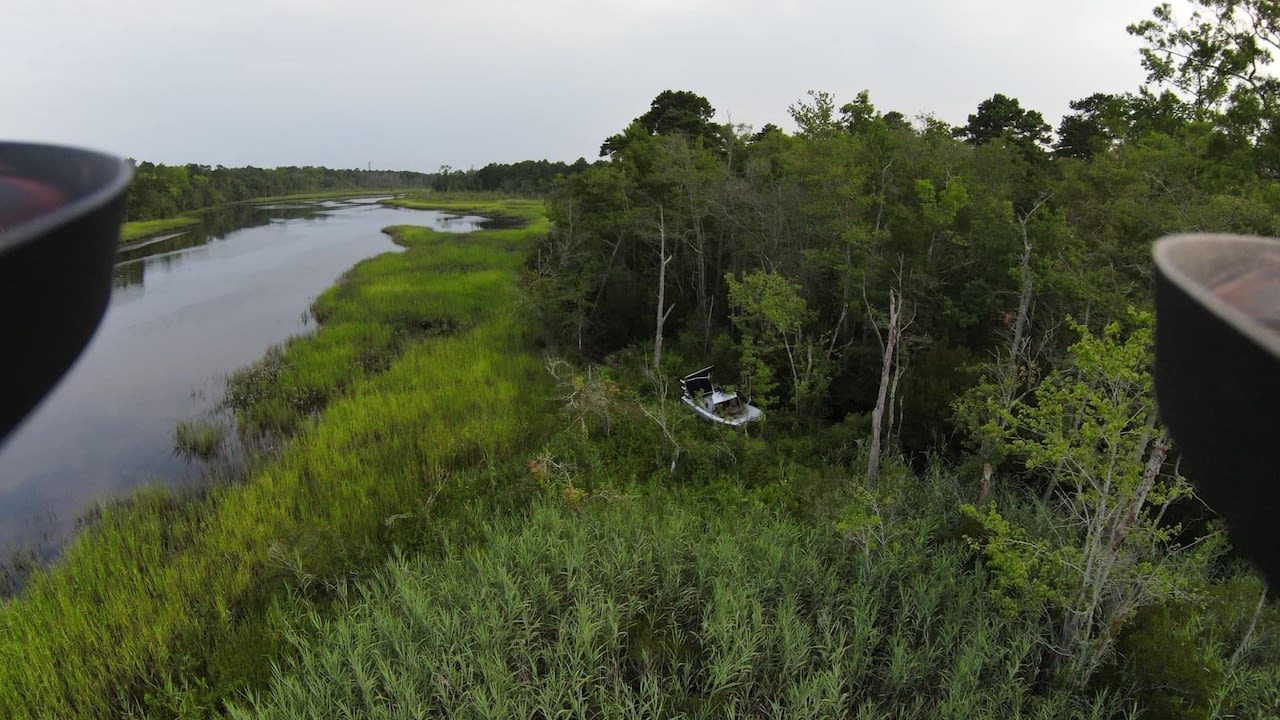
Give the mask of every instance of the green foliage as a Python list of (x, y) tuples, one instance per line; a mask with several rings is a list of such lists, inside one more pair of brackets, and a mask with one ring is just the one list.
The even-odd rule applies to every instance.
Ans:
[(1253, 165), (1272, 178), (1280, 168), (1280, 81), (1270, 70), (1280, 38), (1280, 9), (1270, 0), (1195, 0), (1191, 16), (1183, 23), (1168, 2), (1155, 7), (1152, 18), (1129, 26), (1127, 31), (1145, 41), (1141, 59), (1150, 82), (1172, 86), (1185, 98), (1191, 118), (1213, 126), (1216, 132), (1215, 145), (1235, 151), (1240, 161)]
[(835, 115), (836, 107), (836, 100), (830, 93), (823, 91), (811, 90), (807, 92), (810, 101), (801, 100), (788, 107), (788, 113), (796, 124), (801, 136), (809, 138), (829, 138), (841, 132), (842, 127)]
[(526, 196), (548, 192), (558, 179), (585, 171), (590, 166), (583, 157), (571, 164), (558, 161), (539, 160), (535, 161), (521, 161), (509, 164), (503, 163), (490, 163), (478, 169), (453, 172), (449, 181), (454, 191), (509, 193)]
[(993, 574), (992, 590), (997, 607), (1004, 616), (1011, 618), (1028, 613), (1034, 615), (1046, 608), (1057, 608), (1075, 591), (1069, 569), (1080, 566), (1080, 551), (1071, 545), (1049, 545), (1030, 538), (1027, 530), (1011, 522), (1000, 514), (993, 504), (981, 511), (972, 505), (964, 504), (961, 511), (981, 529), (968, 537), (971, 545), (982, 552)]
[(991, 364), (975, 383), (971, 385), (955, 399), (952, 405), (956, 426), (965, 432), (965, 441), (971, 450), (976, 451), (984, 462), (994, 465), (1001, 464), (1012, 447), (1007, 441), (1007, 425), (1011, 417), (1009, 405), (1021, 389), (1029, 385), (1026, 368), (1010, 370), (997, 364)]
[[(1269, 666), (1276, 650), (1276, 630), (1280, 617), (1274, 605), (1259, 608), (1257, 604), (1262, 587), (1256, 579), (1243, 574), (1209, 585), (1197, 600), (1178, 600), (1142, 609), (1118, 642), (1123, 662), (1112, 670), (1115, 683), (1131, 682), (1149, 717), (1159, 720), (1196, 720), (1217, 717), (1264, 717), (1258, 713), (1269, 707), (1274, 713), (1280, 693), (1280, 676)], [(1249, 628), (1254, 621), (1253, 634), (1249, 637)]]
[(1161, 720), (1211, 718), (1211, 700), (1225, 680), (1220, 657), (1205, 652), (1199, 647), (1202, 639), (1191, 634), (1186, 620), (1195, 609), (1193, 604), (1184, 602), (1152, 607), (1141, 611), (1119, 645), (1133, 667), (1132, 673), (1138, 684), (1138, 691), (1151, 717)]
[(976, 542), (994, 571), (997, 589), (1007, 596), (1006, 609), (1042, 613), (1059, 627), (1054, 640), (1060, 654), (1074, 664), (1072, 674), (1076, 681), (1087, 679), (1109, 653), (1116, 634), (1137, 608), (1188, 590), (1214, 544), (1205, 542), (1198, 553), (1180, 553), (1179, 527), (1161, 523), (1164, 507), (1190, 494), (1190, 484), (1179, 475), (1162, 475), (1166, 440), (1158, 436), (1150, 377), (1152, 316), (1131, 310), (1127, 333), (1118, 322), (1110, 323), (1098, 337), (1079, 324), (1071, 325), (1082, 336), (1070, 349), (1071, 365), (1050, 373), (1039, 382), (1031, 396), (1002, 411), (1004, 423), (987, 422), (980, 430), (1006, 452), (1062, 489), (1055, 519), (1038, 533), (1011, 523), (992, 507), (981, 513), (972, 507), (967, 511), (985, 527), (985, 536)]
[(734, 323), (740, 334), (746, 393), (762, 407), (771, 407), (775, 401), (774, 390), (778, 387), (772, 369), (780, 354), (790, 358), (795, 386), (791, 389), (797, 400), (806, 389), (796, 373), (795, 358), (801, 349), (808, 312), (797, 283), (780, 275), (754, 271), (737, 281), (730, 275), (725, 276), (730, 306), (734, 312)]
[(990, 98), (981, 102), (974, 114), (969, 115), (967, 124), (955, 131), (956, 135), (973, 144), (980, 144), (1000, 139), (1011, 142), (1026, 152), (1034, 154), (1048, 144), (1050, 127), (1038, 111), (1023, 109), (1017, 99), (997, 93)]
[(715, 110), (706, 98), (689, 91), (679, 91), (665, 90), (655, 97), (648, 111), (634, 120), (623, 134), (613, 136), (605, 140), (600, 149), (600, 157), (612, 155), (628, 147), (638, 136), (637, 130), (651, 136), (679, 136), (691, 142), (699, 139), (711, 146), (717, 145), (720, 139), (718, 129), (711, 121), (715, 114)]
[(1264, 0), (1195, 0), (1196, 9), (1186, 24), (1180, 23), (1167, 3), (1156, 6), (1151, 19), (1130, 25), (1128, 31), (1148, 43), (1142, 51), (1142, 63), (1151, 82), (1171, 84), (1191, 97), (1194, 106), (1201, 115), (1223, 110), (1226, 103), (1239, 104), (1250, 94), (1266, 109), (1274, 110), (1280, 87), (1280, 80), (1262, 73), (1273, 60), (1280, 23), (1280, 13), (1274, 5)]
[(1070, 107), (1077, 112), (1064, 115), (1057, 131), (1058, 138), (1054, 145), (1055, 156), (1089, 160), (1096, 154), (1109, 150), (1117, 139), (1127, 134), (1129, 122), (1130, 98), (1103, 93), (1095, 93), (1086, 98), (1070, 101)]
[(869, 490), (857, 484), (851, 491), (852, 497), (847, 500), (836, 523), (836, 528), (858, 547), (861, 551), (865, 567), (870, 570), (873, 559), (878, 555), (878, 551), (889, 542), (886, 527), (886, 518), (884, 514), (890, 510), (897, 499), (891, 494)]
[(920, 179), (915, 181), (915, 186), (925, 220), (936, 226), (945, 227), (953, 223), (959, 210), (969, 203), (969, 197), (965, 184), (958, 178), (953, 178), (939, 191), (930, 179)]
[(1034, 391), (1035, 402), (1022, 404), (1011, 413), (1011, 450), (1023, 458), (1028, 470), (1062, 467), (1063, 476), (1081, 493), (1101, 493), (1106, 482), (1128, 490), (1138, 485), (1143, 466), (1132, 461), (1151, 439), (1147, 419), (1153, 415), (1151, 365), (1154, 317), (1149, 313), (1131, 311), (1132, 329), (1126, 333), (1119, 322), (1111, 322), (1098, 337), (1079, 324), (1070, 325), (1081, 337), (1069, 350), (1073, 365), (1042, 378)]
[[(788, 109), (799, 130), (795, 135), (722, 126), (718, 140), (660, 129), (639, 119), (614, 138), (609, 158), (565, 180), (550, 201), (555, 225), (530, 262), (527, 288), (545, 333), (557, 351), (598, 359), (653, 338), (659, 217), (668, 239), (664, 286), (672, 313), (663, 326), (692, 359), (710, 354), (712, 338), (730, 334), (749, 357), (742, 371), (760, 385), (755, 394), (827, 420), (871, 409), (879, 383), (874, 326), (891, 287), (916, 311), (901, 359), (904, 384), (929, 385), (914, 369), (914, 355), (936, 346), (975, 358), (1013, 354), (1023, 359), (1007, 374), (1015, 396), (1034, 378), (1027, 370), (1053, 368), (1066, 357), (1067, 344), (1054, 332), (1070, 314), (1096, 328), (1124, 316), (1126, 306), (1148, 306), (1151, 239), (1174, 230), (1269, 232), (1280, 228), (1272, 190), (1247, 146), (1188, 120), (1177, 97), (1146, 92), (1091, 96), (1075, 103), (1078, 122), (1055, 158), (1047, 153), (1044, 121), (1009, 97), (995, 96), (979, 109), (963, 143), (938, 121), (913, 124), (877, 109), (865, 92), (843, 105), (828, 93), (814, 91)], [(809, 349), (799, 358), (760, 347), (760, 330), (745, 338), (726, 276), (740, 283), (751, 273), (786, 277), (806, 308), (803, 332), (817, 368), (808, 388), (792, 392)], [(893, 409), (908, 451), (923, 452), (934, 438), (951, 436), (949, 397), (920, 403), (909, 394), (895, 398), (920, 413), (905, 420)]]

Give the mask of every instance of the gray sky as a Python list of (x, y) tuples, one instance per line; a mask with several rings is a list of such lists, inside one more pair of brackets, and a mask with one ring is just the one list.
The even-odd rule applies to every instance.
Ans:
[(525, 159), (594, 159), (602, 140), (645, 111), (651, 99), (663, 89), (690, 89), (709, 98), (723, 122), (790, 125), (785, 109), (811, 89), (829, 90), (842, 103), (866, 88), (878, 109), (931, 114), (961, 124), (978, 103), (998, 91), (1017, 98), (1056, 125), (1068, 102), (1096, 91), (1129, 92), (1143, 82), (1136, 41), (1125, 34), (1125, 24), (1149, 17), (1156, 0), (845, 0), (532, 0), (505, 2), (492, 0), (11, 0), (0, 16), (0, 137), (82, 145), (158, 162), (264, 166), (313, 165), (433, 170), (446, 163), (458, 168)]

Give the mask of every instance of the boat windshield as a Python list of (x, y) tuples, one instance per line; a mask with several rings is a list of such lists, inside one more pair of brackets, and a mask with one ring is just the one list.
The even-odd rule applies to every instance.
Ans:
[(719, 414), (723, 416), (733, 416), (743, 413), (743, 408), (740, 400), (736, 395), (716, 405), (716, 409)]

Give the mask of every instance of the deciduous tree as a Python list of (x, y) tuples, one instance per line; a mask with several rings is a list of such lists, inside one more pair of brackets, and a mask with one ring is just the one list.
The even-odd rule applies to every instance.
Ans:
[(1120, 628), (1136, 609), (1186, 589), (1186, 579), (1198, 575), (1181, 573), (1176, 560), (1190, 548), (1177, 540), (1179, 528), (1164, 521), (1165, 512), (1173, 501), (1191, 495), (1189, 482), (1164, 467), (1170, 444), (1155, 414), (1151, 376), (1152, 316), (1133, 310), (1127, 328), (1119, 322), (1110, 323), (1099, 336), (1076, 324), (1080, 339), (1070, 349), (1070, 363), (1045, 377), (1027, 400), (1018, 401), (1007, 414), (1001, 442), (1032, 471), (1057, 474), (1060, 491), (1047, 535), (1015, 525), (992, 508), (968, 511), (984, 522), (989, 534), (978, 542), (995, 572), (997, 583), (1014, 608), (1039, 608), (1055, 623), (1054, 649), (1071, 668), (1068, 677), (1083, 684), (1106, 657)]

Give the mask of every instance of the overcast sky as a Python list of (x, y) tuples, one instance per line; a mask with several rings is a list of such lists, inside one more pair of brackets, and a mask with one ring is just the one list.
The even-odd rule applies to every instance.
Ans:
[(690, 89), (710, 99), (722, 122), (790, 125), (785, 109), (811, 89), (829, 90), (842, 103), (867, 88), (876, 107), (962, 123), (980, 101), (1000, 91), (1041, 112), (1055, 125), (1070, 101), (1098, 91), (1129, 92), (1144, 82), (1135, 40), (1124, 33), (1126, 24), (1149, 17), (1156, 0), (778, 0), (309, 0), (11, 0), (0, 14), (0, 138), (72, 143), (157, 162), (263, 166), (308, 165), (434, 170), (444, 163), (460, 168), (525, 159), (594, 159), (602, 140), (642, 113), (663, 89)]

